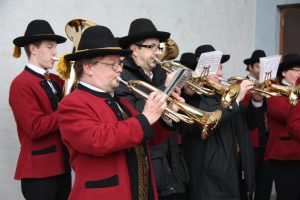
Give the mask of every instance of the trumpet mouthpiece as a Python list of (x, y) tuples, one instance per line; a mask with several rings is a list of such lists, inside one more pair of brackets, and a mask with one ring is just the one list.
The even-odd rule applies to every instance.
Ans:
[(60, 59), (56, 57), (51, 58), (55, 61), (58, 61)]
[(122, 83), (126, 85), (128, 85), (128, 82), (124, 81), (121, 77), (117, 77), (118, 80)]

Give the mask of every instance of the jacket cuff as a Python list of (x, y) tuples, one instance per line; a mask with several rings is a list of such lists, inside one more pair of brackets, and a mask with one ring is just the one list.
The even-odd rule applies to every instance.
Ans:
[(139, 121), (139, 122), (143, 130), (144, 136), (142, 142), (145, 142), (152, 139), (153, 137), (152, 129), (150, 124), (149, 123), (147, 119), (143, 114), (140, 114), (134, 117)]

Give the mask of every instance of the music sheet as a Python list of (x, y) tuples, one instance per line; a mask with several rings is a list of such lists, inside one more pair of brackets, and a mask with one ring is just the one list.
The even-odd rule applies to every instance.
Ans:
[(184, 85), (187, 80), (186, 76), (185, 76), (187, 72), (187, 70), (182, 68), (178, 68), (176, 71), (176, 73), (173, 78), (169, 84), (166, 88), (164, 92), (165, 93), (169, 96), (176, 86), (181, 87)]
[(281, 59), (281, 55), (276, 55), (272, 56), (264, 57), (260, 58), (260, 68), (259, 83), (262, 83), (263, 81), (276, 78), (276, 76), (278, 69), (279, 64)]
[(209, 72), (208, 75), (215, 74), (217, 73), (217, 70), (219, 65), (221, 61), (222, 56), (222, 52), (220, 51), (211, 51), (213, 52), (202, 53), (198, 61), (197, 67), (196, 68), (192, 75), (195, 78), (200, 76), (201, 75), (205, 68), (209, 68)]

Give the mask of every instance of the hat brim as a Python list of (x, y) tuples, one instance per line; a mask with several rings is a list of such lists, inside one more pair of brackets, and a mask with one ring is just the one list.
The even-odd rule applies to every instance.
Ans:
[(86, 50), (80, 51), (66, 55), (65, 58), (68, 61), (76, 61), (82, 59), (88, 59), (93, 58), (98, 56), (115, 55), (126, 56), (131, 54), (132, 52), (131, 50), (127, 49), (92, 49), (90, 50)]
[(14, 44), (19, 47), (24, 47), (26, 45), (43, 40), (46, 40), (55, 41), (59, 44), (60, 43), (64, 43), (66, 40), (66, 38), (62, 36), (51, 34), (45, 34), (45, 35), (27, 36), (22, 36), (15, 39), (13, 41)]
[(118, 39), (119, 45), (123, 48), (128, 48), (129, 45), (137, 41), (138, 41), (149, 38), (158, 38), (160, 42), (164, 42), (165, 41), (170, 37), (170, 33), (166, 32), (158, 31), (154, 31), (156, 32), (146, 32), (123, 37)]
[(287, 71), (291, 69), (296, 66), (300, 66), (300, 55), (299, 57), (291, 59), (287, 61), (283, 62), (280, 63), (278, 68), (277, 75), (278, 76), (282, 77), (280, 76), (282, 76), (282, 72)]
[(288, 70), (289, 69), (290, 69), (296, 66), (300, 66), (300, 56), (295, 58), (294, 58), (287, 61), (283, 62), (279, 64), (279, 67), (281, 67)]
[(230, 59), (230, 55), (223, 55), (221, 59), (221, 62), (222, 64), (226, 62)]
[(245, 59), (244, 62), (245, 65), (253, 64), (260, 61), (258, 60), (260, 59), (256, 59), (248, 58), (249, 59)]

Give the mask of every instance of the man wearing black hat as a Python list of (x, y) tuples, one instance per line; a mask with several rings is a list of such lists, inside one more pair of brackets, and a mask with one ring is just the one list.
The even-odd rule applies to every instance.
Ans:
[(147, 100), (141, 113), (138, 113), (128, 101), (121, 97), (119, 98), (114, 92), (119, 85), (119, 80), (123, 67), (120, 57), (130, 55), (132, 50), (120, 48), (117, 41), (109, 29), (103, 26), (91, 26), (84, 31), (80, 40), (77, 52), (64, 56), (66, 61), (75, 61), (74, 65), (75, 75), (79, 83), (77, 88), (60, 102), (59, 109), (59, 122), (63, 140), (70, 151), (71, 159), (71, 164), (75, 172), (75, 181), (69, 199), (86, 199), (90, 200), (97, 199), (147, 200), (158, 200), (151, 165), (148, 155), (148, 144), (162, 141), (171, 134), (167, 132), (158, 136), (157, 132), (164, 129), (160, 123), (155, 123), (160, 117), (166, 107), (166, 101), (167, 95), (156, 92), (152, 92)]
[[(180, 58), (179, 63), (187, 67), (193, 71), (195, 70), (198, 63), (198, 62), (194, 53), (188, 52), (184, 53), (183, 53)], [(184, 99), (188, 98), (194, 94), (194, 91), (190, 89), (186, 89), (186, 91), (184, 88), (181, 90), (185, 91), (182, 93), (182, 95)]]
[[(155, 26), (151, 20), (143, 18), (140, 18), (133, 21), (130, 26), (128, 35), (119, 39), (120, 45), (124, 48), (130, 48), (132, 51), (132, 55), (125, 57), (124, 62), (124, 69), (121, 76), (125, 81), (134, 80), (139, 80), (144, 81), (162, 90), (164, 90), (169, 83), (174, 74), (167, 74), (155, 60), (157, 56), (161, 54), (160, 48), (159, 46), (161, 42), (165, 42), (169, 37), (170, 33), (157, 30)], [(180, 177), (180, 175), (186, 175), (182, 161), (178, 154), (179, 154), (177, 134), (175, 134), (171, 139), (156, 147), (151, 147), (151, 156), (156, 180), (157, 188), (159, 195), (159, 199), (170, 199), (185, 198), (181, 197), (185, 191), (185, 185), (186, 177)], [(125, 97), (140, 113), (145, 103), (145, 101), (141, 96), (137, 95), (130, 91), (125, 87), (121, 85), (116, 91), (119, 95)], [(174, 94), (178, 99), (178, 94)], [(160, 134), (164, 134), (162, 131)]]
[(57, 54), (56, 45), (65, 42), (66, 38), (55, 34), (47, 21), (41, 20), (34, 20), (28, 24), (24, 35), (13, 40), (15, 47), (14, 56), (19, 57), (21, 53), (20, 47), (24, 47), (26, 53), (29, 58), (24, 70), (11, 82), (9, 97), (9, 103), (12, 109), (16, 122), (21, 148), (15, 175), (15, 179), (21, 180), (22, 193), (26, 199), (43, 199), (48, 200), (67, 199), (71, 188), (71, 179), (69, 161), (69, 155), (66, 148), (62, 143), (58, 124), (57, 111), (58, 103), (62, 96), (63, 81), (57, 76), (48, 72), (53, 67), (54, 61), (53, 57)]
[(249, 76), (248, 74), (247, 78), (255, 82), (256, 81), (259, 79), (259, 74), (260, 68), (259, 63), (259, 59), (266, 56), (265, 52), (262, 50), (256, 50), (252, 53), (251, 57), (244, 60), (244, 64), (247, 66), (246, 69), (248, 72), (249, 70)]
[[(123, 37), (119, 39), (119, 43), (122, 48), (129, 48), (132, 50), (132, 54), (126, 57), (123, 61), (124, 65), (124, 69), (122, 73), (122, 77), (125, 81), (134, 80), (141, 80), (149, 83), (163, 90), (168, 84), (171, 77), (167, 78), (167, 73), (156, 63), (155, 58), (161, 53), (159, 45), (161, 41), (162, 42), (166, 41), (169, 37), (170, 33), (157, 30), (153, 23), (148, 19), (140, 18), (133, 21), (130, 26), (128, 36)], [(144, 99), (140, 96), (134, 95), (129, 91), (127, 87), (121, 85), (116, 91), (119, 95), (123, 96), (132, 103), (137, 110), (141, 111), (144, 105)]]
[[(215, 96), (201, 95), (195, 94), (191, 91), (185, 92), (186, 102), (191, 105), (205, 111), (212, 112), (218, 109), (222, 109), (222, 116), (216, 128), (206, 140), (202, 140), (200, 136), (201, 130), (200, 126), (190, 125), (182, 126), (181, 131), (183, 135), (183, 140), (184, 152), (190, 174), (191, 181), (188, 187), (188, 199), (198, 200), (211, 199), (217, 200), (230, 199), (249, 199), (249, 195), (254, 189), (254, 172), (252, 152), (250, 141), (249, 130), (247, 123), (246, 109), (251, 109), (242, 106), (240, 102), (242, 101), (246, 93), (253, 87), (253, 82), (246, 80), (241, 82), (240, 87), (240, 91), (236, 100), (232, 105), (232, 110), (222, 108), (220, 104), (221, 98), (217, 93)], [(210, 45), (202, 45), (197, 48), (195, 52), (195, 56), (198, 61), (201, 54), (206, 52), (210, 52), (216, 50)], [(207, 77), (217, 82), (222, 78), (221, 64), (225, 62), (229, 59), (229, 55), (223, 55), (217, 74)], [(184, 86), (186, 91), (191, 89)]]
[[(254, 151), (255, 171), (256, 188), (255, 191), (254, 200), (261, 200), (270, 199), (272, 188), (273, 179), (271, 167), (269, 161), (265, 161), (264, 158), (266, 146), (268, 136), (266, 113), (262, 112), (255, 117), (259, 124), (258, 127), (251, 131), (250, 135), (251, 137), (252, 146)], [(244, 64), (247, 65), (246, 69), (249, 73), (246, 78), (256, 83), (259, 79), (260, 66), (259, 63), (261, 58), (267, 56), (263, 50), (256, 50), (252, 53), (251, 57), (244, 60)], [(264, 102), (262, 98), (254, 93), (253, 94), (249, 92), (242, 102), (246, 107), (252, 100), (252, 103), (261, 105), (264, 109), (266, 106), (265, 100)]]
[[(265, 155), (265, 159), (270, 161), (273, 172), (277, 196), (277, 200), (283, 200), (287, 199), (292, 200), (300, 199), (300, 192), (299, 188), (300, 180), (300, 143), (294, 135), (295, 133), (290, 133), (288, 128), (294, 125), (286, 123), (296, 123), (292, 120), (288, 120), (289, 116), (294, 112), (289, 112), (291, 105), (287, 96), (275, 96), (267, 99), (267, 112), (269, 131), (269, 137)], [(292, 53), (285, 55), (279, 66), (277, 74), (278, 83), (284, 86), (292, 87), (300, 76), (300, 55)]]

